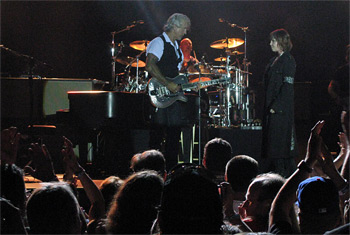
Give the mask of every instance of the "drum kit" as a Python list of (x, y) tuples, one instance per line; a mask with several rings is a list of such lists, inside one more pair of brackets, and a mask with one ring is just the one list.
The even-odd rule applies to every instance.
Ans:
[[(209, 81), (214, 79), (229, 78), (229, 83), (220, 84), (215, 86), (205, 88), (206, 94), (208, 98), (208, 115), (210, 118), (209, 124), (222, 127), (230, 127), (236, 125), (250, 125), (253, 121), (255, 115), (254, 106), (253, 108), (255, 96), (253, 92), (249, 92), (249, 75), (252, 75), (248, 70), (250, 63), (247, 62), (246, 53), (246, 36), (244, 40), (239, 38), (227, 38), (218, 40), (211, 43), (209, 47), (220, 50), (224, 50), (225, 57), (221, 55), (213, 60), (216, 64), (204, 62), (204, 56), (197, 65), (197, 70), (187, 70), (185, 73), (188, 78), (189, 82), (198, 82)], [(148, 80), (148, 74), (145, 69), (146, 63), (139, 58), (145, 52), (150, 41), (146, 40), (141, 40), (130, 42), (129, 47), (141, 52), (134, 57), (130, 56), (119, 56), (122, 50), (125, 46), (122, 41), (116, 48), (114, 41), (114, 34), (118, 32), (113, 32), (112, 49), (112, 81), (113, 89), (117, 91), (140, 93), (146, 93)], [(115, 62), (125, 66), (124, 72), (115, 74)], [(244, 44), (244, 52), (236, 50), (237, 48)], [(243, 63), (241, 64), (238, 57), (244, 55)], [(248, 29), (247, 27), (241, 27), (245, 34)], [(117, 48), (117, 55), (114, 54), (116, 50)]]

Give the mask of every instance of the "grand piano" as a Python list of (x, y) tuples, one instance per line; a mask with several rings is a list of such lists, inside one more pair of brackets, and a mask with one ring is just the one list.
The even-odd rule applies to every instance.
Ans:
[[(88, 143), (93, 143), (94, 154), (93, 165), (94, 169), (100, 168), (107, 172), (121, 176), (125, 176), (129, 174), (129, 163), (133, 154), (149, 149), (148, 143), (151, 133), (151, 117), (156, 108), (152, 106), (148, 95), (144, 93), (137, 93), (110, 91), (68, 91), (69, 107), (69, 114), (70, 124), (74, 129), (77, 136), (75, 143), (79, 145), (79, 151), (81, 156), (87, 156), (88, 149)], [(199, 96), (192, 94), (187, 94), (188, 102), (180, 104), (183, 106), (182, 112), (174, 115), (181, 115), (182, 122), (181, 125), (194, 125), (198, 120), (198, 112)], [(86, 163), (87, 159), (81, 158), (81, 163)]]
[(77, 127), (92, 129), (96, 129), (113, 126), (120, 127), (120, 126), (125, 127), (126, 126), (134, 128), (140, 128), (149, 126), (151, 108), (149, 99), (146, 94), (138, 93), (121, 92), (111, 91), (69, 91), (68, 94), (70, 115), (72, 120)]
[[(155, 109), (151, 104), (148, 94), (142, 93), (135, 93), (111, 91), (69, 91), (68, 94), (70, 115), (72, 119), (77, 127), (96, 129), (107, 127), (128, 127), (132, 129), (143, 128), (148, 128), (151, 121), (151, 116)], [(182, 103), (183, 109), (181, 113), (173, 115), (181, 115), (182, 122), (181, 125), (195, 124), (198, 119), (198, 96), (191, 94), (185, 94), (189, 98), (187, 103)]]

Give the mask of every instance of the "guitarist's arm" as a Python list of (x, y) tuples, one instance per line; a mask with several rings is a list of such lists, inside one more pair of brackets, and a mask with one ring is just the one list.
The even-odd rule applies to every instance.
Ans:
[(158, 81), (163, 85), (167, 87), (171, 92), (175, 93), (179, 91), (180, 90), (180, 86), (179, 86), (175, 83), (168, 80), (164, 77), (156, 63), (158, 62), (158, 59), (154, 54), (150, 53), (147, 55), (146, 64), (146, 69), (152, 76), (154, 78)]

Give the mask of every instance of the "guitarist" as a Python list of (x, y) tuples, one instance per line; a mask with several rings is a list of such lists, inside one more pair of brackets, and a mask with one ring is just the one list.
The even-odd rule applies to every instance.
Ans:
[[(147, 47), (146, 54), (146, 70), (149, 72), (153, 79), (155, 79), (163, 85), (167, 87), (168, 90), (174, 93), (180, 91), (181, 87), (167, 78), (173, 78), (177, 76), (182, 65), (184, 56), (179, 47), (177, 40), (181, 40), (190, 28), (191, 24), (190, 20), (186, 15), (179, 13), (175, 13), (169, 17), (163, 28), (164, 32), (159, 36), (152, 40)], [(176, 101), (175, 103), (166, 108), (157, 108), (152, 116), (152, 122), (153, 126), (150, 138), (150, 148), (161, 149), (161, 144), (164, 137), (165, 137), (165, 144), (164, 155), (166, 159), (167, 171), (178, 163), (177, 157), (179, 150), (179, 142), (182, 124), (181, 115), (181, 106), (180, 101)]]

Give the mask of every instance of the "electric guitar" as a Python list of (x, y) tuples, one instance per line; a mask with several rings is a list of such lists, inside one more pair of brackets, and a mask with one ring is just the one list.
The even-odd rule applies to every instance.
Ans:
[(164, 108), (168, 107), (178, 100), (183, 102), (187, 102), (187, 98), (184, 93), (183, 90), (199, 88), (197, 87), (202, 88), (223, 83), (226, 83), (230, 81), (230, 78), (214, 79), (214, 80), (199, 82), (191, 83), (187, 83), (187, 79), (185, 75), (179, 75), (174, 78), (166, 78), (169, 80), (181, 86), (181, 91), (174, 93), (170, 91), (163, 85), (153, 78), (149, 81), (148, 86), (148, 93), (150, 97), (152, 105), (158, 108)]

